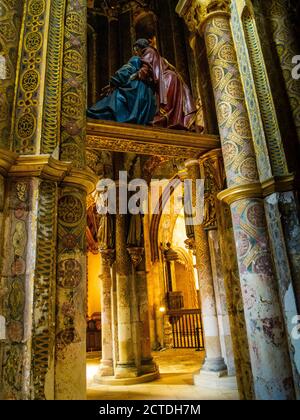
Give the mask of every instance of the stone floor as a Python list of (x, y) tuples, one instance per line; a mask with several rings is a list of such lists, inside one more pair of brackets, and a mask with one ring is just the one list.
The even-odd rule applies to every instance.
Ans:
[(138, 385), (124, 386), (114, 386), (100, 385), (93, 383), (93, 377), (97, 370), (99, 362), (99, 355), (95, 354), (89, 354), (87, 362), (87, 382), (88, 386), (87, 393), (88, 400), (238, 400), (238, 395), (237, 391), (232, 391), (225, 388), (215, 389), (200, 389), (193, 385), (193, 375), (198, 372), (204, 358), (204, 352), (197, 352), (193, 350), (172, 349), (153, 353), (153, 356), (160, 369), (160, 378), (152, 382)]

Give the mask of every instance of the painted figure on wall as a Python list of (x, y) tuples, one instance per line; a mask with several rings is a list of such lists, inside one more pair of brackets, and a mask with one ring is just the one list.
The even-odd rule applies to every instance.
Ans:
[(170, 64), (164, 57), (161, 57), (156, 48), (146, 39), (141, 38), (137, 40), (134, 46), (135, 53), (141, 57), (142, 61), (142, 65), (136, 76), (138, 80), (145, 81), (153, 78), (158, 104), (158, 111), (154, 118), (153, 125), (166, 128), (181, 129), (191, 129), (195, 123), (196, 115), (196, 107), (190, 91), (175, 67)]
[(128, 123), (146, 125), (153, 120), (156, 110), (156, 104), (152, 81), (150, 77), (144, 77), (143, 80), (137, 78), (136, 74), (141, 70), (142, 64), (141, 58), (137, 56), (132, 56), (128, 63), (121, 67), (110, 80), (109, 86), (103, 90), (104, 97), (87, 111), (87, 116), (94, 119), (107, 120), (123, 123)]

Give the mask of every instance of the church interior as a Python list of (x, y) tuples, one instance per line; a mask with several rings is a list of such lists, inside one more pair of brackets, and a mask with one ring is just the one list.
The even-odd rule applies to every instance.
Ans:
[[(300, 55), (300, 8), (298, 0), (0, 0), (0, 400), (170, 400), (300, 400)], [(129, 212), (134, 200), (139, 210)]]

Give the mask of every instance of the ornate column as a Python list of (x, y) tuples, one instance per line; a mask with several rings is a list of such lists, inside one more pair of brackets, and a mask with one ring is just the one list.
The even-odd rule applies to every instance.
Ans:
[[(292, 191), (293, 187), (293, 177), (289, 172), (287, 161), (283, 146), (283, 140), (286, 141), (286, 130), (280, 132), (274, 102), (273, 95), (265, 65), (265, 59), (263, 55), (257, 31), (253, 8), (250, 0), (233, 0), (231, 4), (232, 29), (242, 81), (245, 88), (245, 97), (252, 131), (254, 147), (256, 153), (259, 178), (262, 185), (267, 223), (274, 263), (275, 273), (277, 279), (280, 299), (287, 331), (291, 331), (292, 319), (298, 314), (297, 307), (297, 293), (300, 289), (300, 267), (299, 263), (300, 253), (300, 226), (296, 203), (297, 199)], [(295, 382), (297, 392), (300, 392), (300, 382), (299, 369), (295, 361), (300, 351), (300, 342), (292, 338), (293, 334), (287, 335)]]
[(299, 81), (293, 79), (292, 74), (295, 65), (293, 62), (293, 57), (299, 54), (299, 50), (298, 41), (289, 20), (288, 11), (288, 0), (271, 0), (267, 8), (265, 8), (269, 21), (273, 37), (273, 40), (277, 53), (282, 71), (283, 76), (293, 115), (298, 137), (298, 141), (300, 144), (300, 86)]
[(227, 196), (231, 207), (245, 314), (256, 399), (293, 399), (295, 395), (283, 319), (278, 296), (276, 279), (274, 275), (263, 200), (259, 197), (260, 186), (255, 154), (251, 136), (251, 132), (237, 60), (232, 38), (228, 2), (212, 2), (203, 6), (204, 18), (202, 22), (202, 28), (205, 38), (214, 92), (227, 180), (229, 189), (219, 195), (222, 200)]
[[(201, 372), (213, 372), (219, 375), (223, 374), (227, 369), (222, 356), (215, 298), (213, 280), (210, 257), (208, 239), (205, 231), (203, 225), (194, 225), (195, 250), (197, 266), (198, 266), (200, 291), (201, 307), (204, 335), (206, 356), (204, 364), (201, 369), (199, 379), (201, 379)], [(197, 179), (200, 179), (200, 169), (198, 160), (191, 160), (184, 163), (187, 169), (188, 177), (193, 182), (193, 197), (192, 195), (193, 208), (196, 204), (196, 192), (195, 183)], [(197, 378), (195, 380), (197, 384)]]
[(115, 251), (111, 249), (100, 249), (101, 259), (101, 269), (102, 271), (100, 276), (101, 284), (101, 318), (102, 340), (102, 358), (98, 373), (95, 378), (105, 376), (113, 376), (114, 372), (113, 363), (113, 351), (112, 328), (112, 296), (111, 298), (112, 288), (111, 267), (114, 261), (115, 255)]
[[(60, 136), (60, 159), (65, 161), (72, 162), (72, 172), (64, 181), (60, 190), (58, 208), (57, 280), (56, 313), (56, 350), (55, 373), (55, 399), (86, 399), (86, 325), (85, 301), (86, 283), (86, 246), (85, 242), (86, 220), (86, 197), (85, 178), (89, 178), (86, 171), (85, 150), (86, 104), (86, 58), (87, 44), (86, 40), (87, 32), (86, 14), (87, 10), (86, 0), (66, 0), (63, 52), (62, 91), (62, 102)], [(81, 186), (75, 185), (75, 179), (82, 179)], [(95, 177), (90, 175), (91, 181), (95, 188)]]
[(11, 149), (12, 135), (12, 120), (14, 96), (13, 94), (15, 86), (16, 75), (18, 56), (18, 51), (20, 32), (24, 2), (23, 0), (15, 0), (11, 1), (5, 0), (0, 0), (0, 25), (2, 29), (0, 32), (0, 59), (1, 57), (0, 71), (0, 148)]

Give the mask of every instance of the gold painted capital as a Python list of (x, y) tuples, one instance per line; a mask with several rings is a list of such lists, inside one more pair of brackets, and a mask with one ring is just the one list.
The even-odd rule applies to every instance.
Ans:
[(19, 156), (11, 167), (9, 174), (10, 177), (37, 177), (54, 181), (62, 181), (65, 176), (69, 171), (71, 167), (71, 163), (67, 162), (62, 162), (57, 160), (53, 158), (49, 155), (31, 155), (29, 156)]
[(0, 148), (0, 174), (6, 177), (10, 169), (15, 163), (17, 159), (17, 154), (8, 150)]
[(63, 184), (66, 186), (67, 185), (77, 186), (76, 187), (87, 192), (87, 194), (91, 194), (95, 189), (97, 183), (99, 179), (93, 172), (87, 169), (87, 170), (82, 169), (72, 168), (70, 172), (67, 174), (63, 180)]
[(232, 187), (220, 192), (217, 196), (218, 199), (230, 205), (237, 201), (245, 199), (256, 198), (263, 198), (263, 196), (262, 187), (260, 183), (254, 183), (252, 184), (248, 184), (235, 187)]
[(230, 205), (237, 201), (245, 199), (258, 198), (264, 198), (274, 193), (279, 192), (287, 192), (293, 190), (294, 186), (294, 174), (290, 174), (286, 176), (270, 178), (270, 179), (262, 183), (258, 183), (248, 184), (230, 188), (220, 192), (217, 196), (218, 199)]
[(72, 163), (54, 159), (51, 155), (34, 155), (18, 156), (14, 153), (5, 151), (3, 154), (1, 149), (0, 166), (0, 174), (6, 174), (10, 177), (37, 177), (55, 182), (63, 182), (64, 185), (73, 185), (80, 189), (85, 191), (89, 194), (93, 192), (98, 181), (98, 177), (93, 172), (88, 169), (87, 170), (72, 168)]

